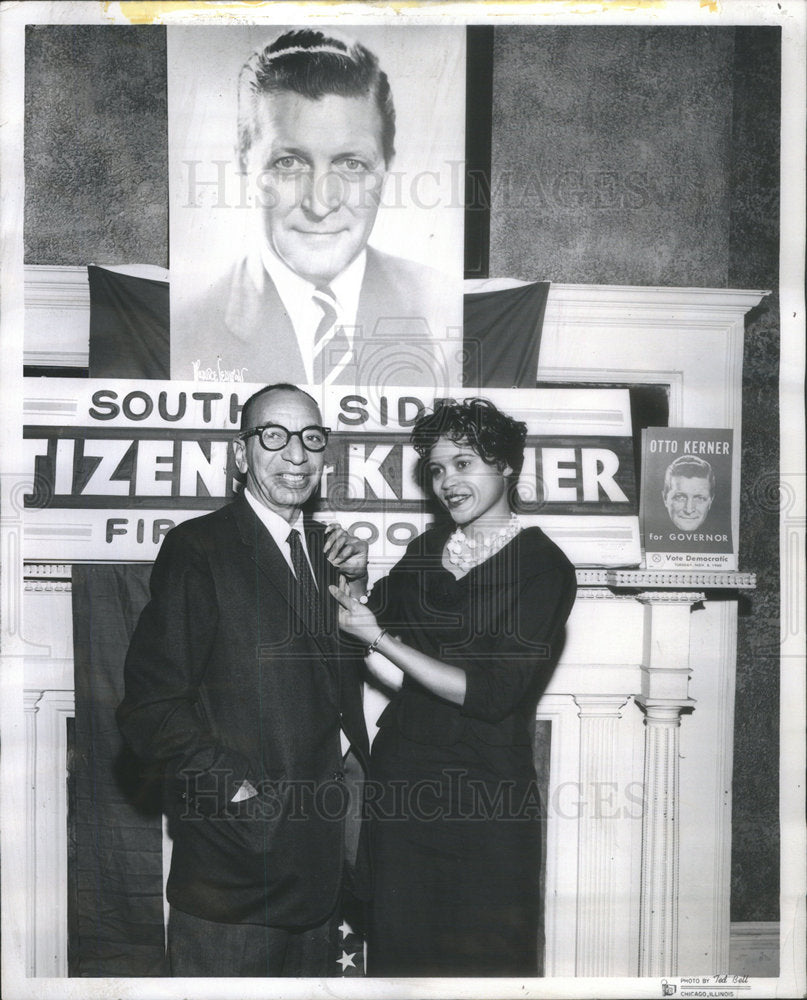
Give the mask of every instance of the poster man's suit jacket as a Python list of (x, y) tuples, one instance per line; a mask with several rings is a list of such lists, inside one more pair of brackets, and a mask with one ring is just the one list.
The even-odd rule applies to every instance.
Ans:
[[(354, 360), (338, 376), (335, 385), (394, 385), (433, 386), (456, 384), (461, 365), (462, 333), (462, 286), (437, 271), (368, 247), (354, 333)], [(274, 285), (259, 262), (252, 258), (243, 258), (203, 296), (185, 306), (173, 304), (171, 322), (171, 377), (306, 384), (305, 368), (291, 320)]]
[[(324, 526), (307, 521), (306, 536), (326, 616), (324, 629), (309, 632), (301, 611), (297, 583), (278, 548), (243, 496), (213, 513), (184, 522), (166, 535), (150, 578), (152, 596), (137, 625), (125, 664), (125, 697), (117, 712), (124, 737), (143, 759), (166, 761), (166, 809), (174, 842), (167, 897), (178, 909), (210, 920), (294, 927), (321, 922), (334, 906), (340, 886), (344, 829), (340, 814), (344, 801), (339, 730), (341, 726), (363, 764), (368, 750), (360, 693), (361, 655), (338, 637), (335, 603), (326, 588), (337, 576), (322, 554)], [(246, 778), (259, 790), (259, 796), (234, 805), (229, 801)]]

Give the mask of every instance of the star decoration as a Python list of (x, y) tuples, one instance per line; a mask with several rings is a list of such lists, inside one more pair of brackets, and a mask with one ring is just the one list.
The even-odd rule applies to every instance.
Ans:
[(343, 919), (342, 923), (339, 925), (338, 929), (341, 934), (343, 938), (347, 938), (348, 935), (354, 933), (353, 929), (347, 921)]
[(355, 956), (356, 952), (348, 954), (346, 951), (342, 950), (341, 958), (337, 959), (337, 964), (341, 964), (343, 973), (348, 967), (356, 967), (353, 959)]

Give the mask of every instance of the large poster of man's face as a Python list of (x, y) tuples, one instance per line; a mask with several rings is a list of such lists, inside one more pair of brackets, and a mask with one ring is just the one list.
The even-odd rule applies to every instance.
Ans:
[[(193, 27), (168, 30), (172, 378), (202, 381), (286, 381), (319, 384), (427, 385), (438, 389), (456, 383), (461, 359), (464, 117), (464, 31), (459, 28), (237, 28)], [(424, 100), (426, 94), (440, 93), (440, 101)]]

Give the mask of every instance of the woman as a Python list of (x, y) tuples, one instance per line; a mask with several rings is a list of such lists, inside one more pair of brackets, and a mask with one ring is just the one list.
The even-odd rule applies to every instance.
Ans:
[(451, 520), (431, 528), (414, 540), (388, 577), (378, 583), (367, 606), (350, 595), (346, 585), (331, 589), (340, 604), (340, 626), (403, 670), (404, 684), (381, 716), (372, 752), (369, 791), (375, 892), (368, 947), (368, 973), (376, 976), (538, 975), (540, 834), (541, 819), (531, 745), (537, 698), (549, 678), (576, 589), (574, 567), (538, 527), (522, 528), (512, 508), (523, 459), (526, 425), (505, 415), (485, 399), (443, 403), (417, 421), (411, 434), (422, 482)]

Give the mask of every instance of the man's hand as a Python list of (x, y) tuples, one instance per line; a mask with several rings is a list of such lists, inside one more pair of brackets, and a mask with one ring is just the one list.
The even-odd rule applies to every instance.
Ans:
[(336, 523), (330, 523), (326, 529), (326, 538), (324, 546), (324, 552), (329, 562), (337, 568), (350, 581), (362, 580), (367, 576), (368, 554), (368, 542), (349, 533)]

